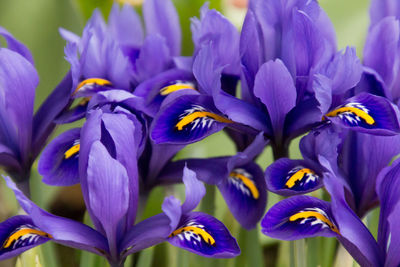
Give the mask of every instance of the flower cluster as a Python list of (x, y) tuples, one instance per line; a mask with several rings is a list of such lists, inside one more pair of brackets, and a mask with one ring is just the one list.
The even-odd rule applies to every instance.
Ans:
[[(362, 63), (351, 46), (338, 52), (334, 29), (328, 17), (316, 0), (250, 0), (241, 33), (220, 13), (203, 5), (199, 17), (191, 20), (194, 53), (189, 57), (181, 55), (181, 34), (178, 15), (170, 0), (145, 0), (143, 4), (143, 21), (132, 6), (114, 4), (106, 23), (99, 11), (95, 11), (80, 36), (61, 28), (60, 33), (66, 41), (65, 56), (71, 69), (34, 115), (33, 109), (34, 95), (38, 79), (29, 50), (2, 27), (0, 31), (8, 46), (0, 49), (0, 163), (10, 177), (4, 177), (26, 214), (13, 217), (0, 224), (0, 259), (9, 258), (48, 241), (91, 252), (105, 257), (112, 266), (122, 266), (127, 256), (165, 241), (205, 257), (236, 257), (240, 252), (238, 245), (222, 222), (210, 215), (194, 210), (206, 192), (203, 183), (217, 186), (233, 216), (244, 229), (253, 229), (261, 221), (262, 233), (276, 239), (293, 240), (318, 236), (336, 237), (361, 266), (396, 266), (400, 265), (396, 224), (400, 211), (400, 160), (390, 163), (400, 151), (399, 91), (400, 13), (395, 0), (372, 0), (371, 22)], [(87, 211), (94, 226), (50, 214), (29, 199), (29, 173), (39, 153), (38, 170), (46, 184), (57, 187), (80, 184)], [(187, 145), (197, 142), (221, 130), (226, 132), (237, 148), (237, 154), (213, 158), (191, 158), (174, 160), (175, 155)], [(165, 197), (161, 213), (138, 222), (138, 208), (154, 188), (179, 183), (185, 184), (186, 199), (183, 204), (173, 196)], [(377, 242), (362, 221), (367, 212), (380, 205), (380, 218)], [(274, 161), (265, 171), (254, 161), (268, 145), (272, 148)], [(69, 123), (82, 120), (82, 127), (68, 130), (46, 144), (56, 125)], [(292, 140), (301, 136), (300, 150), (304, 159), (289, 159), (289, 147)], [(286, 197), (265, 213), (267, 201), (267, 190)], [(320, 189), (330, 194), (330, 201), (304, 195)]]

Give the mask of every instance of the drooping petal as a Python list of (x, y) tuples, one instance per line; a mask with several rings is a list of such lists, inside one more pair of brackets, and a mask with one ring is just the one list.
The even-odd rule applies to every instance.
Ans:
[(47, 233), (42, 231), (35, 226), (32, 220), (29, 216), (22, 215), (12, 217), (5, 221), (0, 224), (0, 241), (1, 245), (0, 250), (0, 260), (8, 259), (20, 254), (25, 251), (39, 245), (51, 240), (52, 236)]
[(270, 118), (274, 134), (275, 141), (279, 143), (282, 139), (284, 122), (286, 116), (296, 103), (296, 89), (293, 82), (293, 79), (283, 62), (278, 59), (275, 61), (270, 61), (262, 65), (256, 76), (254, 91), (255, 96), (259, 97), (266, 107)]
[(9, 177), (4, 177), (7, 183), (7, 186), (13, 190), (15, 195), (21, 206), (30, 217), (35, 227), (39, 228), (42, 231), (51, 235), (54, 241), (61, 244), (75, 248), (89, 251), (98, 254), (103, 255), (108, 252), (107, 242), (103, 235), (84, 224), (65, 218), (55, 216), (41, 209), (24, 195), (16, 186)]
[(256, 164), (251, 162), (244, 165), (238, 166), (229, 173), (228, 179), (224, 179), (217, 185), (235, 219), (246, 229), (251, 229), (255, 227), (260, 220), (264, 213), (267, 199), (266, 185), (261, 168)]
[(180, 55), (181, 47), (181, 33), (178, 15), (173, 4), (171, 0), (149, 0), (144, 2), (143, 8), (143, 12), (146, 28), (147, 34), (157, 34), (165, 38), (170, 51), (171, 55), (176, 56)]
[(294, 160), (283, 158), (276, 161), (268, 167), (265, 173), (265, 176), (269, 191), (282, 195), (287, 196), (307, 193), (318, 189), (323, 186), (322, 179), (322, 169), (317, 165), (305, 160)]
[(43, 182), (50, 185), (63, 186), (67, 186), (79, 183), (79, 161), (80, 139), (80, 128), (74, 128), (63, 133), (52, 141), (44, 150), (39, 160), (38, 169), (39, 173), (43, 176)]
[(209, 215), (199, 212), (192, 212), (183, 215), (178, 227), (171, 233), (168, 239), (168, 242), (175, 246), (182, 248), (196, 254), (207, 257), (224, 258), (230, 258), (239, 255), (240, 250), (235, 239), (231, 235), (226, 227), (221, 222)]
[(192, 143), (201, 140), (207, 136), (219, 131), (227, 125), (233, 123), (233, 122), (215, 109), (211, 98), (207, 96), (188, 95), (180, 97), (162, 108), (154, 120), (151, 132), (151, 136), (155, 143), (172, 143), (179, 144)]
[(326, 202), (313, 197), (305, 196), (294, 196), (279, 202), (272, 207), (267, 213), (261, 223), (262, 231), (265, 235), (275, 238), (285, 240), (294, 240), (318, 236), (333, 237), (339, 236), (341, 230), (337, 225), (336, 221), (333, 217), (330, 204)]
[(365, 93), (361, 93), (347, 100), (345, 104), (335, 109), (324, 115), (324, 118), (331, 120), (334, 123), (346, 128), (350, 128), (356, 131), (379, 135), (396, 135), (400, 130), (398, 118), (398, 110), (385, 98)]

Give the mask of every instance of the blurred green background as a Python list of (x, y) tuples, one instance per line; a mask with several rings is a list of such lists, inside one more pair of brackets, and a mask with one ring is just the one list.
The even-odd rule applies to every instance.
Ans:
[[(37, 107), (58, 83), (68, 70), (69, 66), (65, 60), (63, 51), (65, 43), (58, 33), (58, 28), (63, 27), (80, 35), (86, 21), (95, 6), (100, 6), (105, 14), (111, 6), (111, 1), (95, 0), (0, 0), (0, 25), (8, 30), (18, 39), (27, 45), (34, 57), (36, 67), (40, 76), (40, 84), (37, 89), (35, 106)], [(323, 0), (319, 2), (331, 19), (337, 31), (338, 45), (340, 49), (349, 45), (357, 47), (358, 55), (362, 58), (362, 49), (369, 22), (368, 15), (369, 0)], [(234, 154), (234, 146), (226, 137), (223, 132), (210, 137), (198, 144), (192, 145), (185, 149), (180, 156), (200, 157), (226, 155)], [(198, 11), (205, 1), (201, 0), (174, 0), (180, 15), (184, 39), (183, 52), (188, 55), (192, 49), (191, 42), (189, 18), (193, 16), (198, 16)], [(132, 260), (138, 261), (144, 266), (151, 266), (152, 252), (170, 254), (170, 266), (185, 266), (191, 257), (188, 253), (163, 245), (142, 254), (141, 258)], [(36, 174), (34, 178), (32, 197), (43, 207), (48, 207), (58, 189), (48, 187), (39, 183), (40, 179)], [(3, 220), (9, 216), (14, 215), (17, 209), (14, 197), (4, 186), (4, 181), (0, 181), (1, 188), (0, 201), (0, 219)], [(230, 19), (239, 27), (244, 15), (244, 11), (230, 6), (231, 0), (210, 0), (211, 7), (216, 8), (224, 13)], [(221, 208), (224, 204), (221, 196), (217, 194), (216, 215), (223, 217), (225, 224), (233, 220), (225, 208)], [(242, 256), (237, 261), (229, 260), (227, 266), (257, 266), (258, 263)], [(150, 206), (144, 215), (156, 214), (160, 209), (161, 197), (150, 198)], [(264, 168), (272, 162), (271, 152), (267, 149), (257, 161)], [(242, 249), (252, 250), (250, 238), (245, 235), (240, 240)], [(291, 145), (291, 157), (296, 158), (300, 157), (297, 146), (298, 140)], [(205, 259), (198, 259), (198, 264), (202, 265), (210, 263), (214, 266), (221, 264), (221, 261), (209, 261)], [(89, 266), (87, 262), (97, 260), (87, 255), (81, 266)], [(28, 255), (25, 261), (20, 262), (21, 266), (35, 266), (27, 263), (33, 257)], [(269, 242), (275, 242), (261, 236), (263, 245), (268, 247)], [(53, 259), (44, 259), (48, 266), (56, 266)], [(236, 233), (242, 234), (234, 223), (229, 223)], [(269, 200), (270, 207), (278, 198), (271, 196)], [(0, 266), (9, 266), (13, 261), (0, 262)], [(55, 249), (50, 245), (46, 245), (45, 251)], [(71, 266), (67, 258), (64, 266)], [(269, 258), (265, 254), (267, 250), (264, 250), (264, 258)], [(153, 266), (157, 266), (158, 261), (153, 262)], [(282, 267), (287, 265), (281, 260)]]

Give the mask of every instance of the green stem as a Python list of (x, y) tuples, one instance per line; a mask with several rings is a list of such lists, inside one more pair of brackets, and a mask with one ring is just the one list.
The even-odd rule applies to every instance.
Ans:
[(214, 215), (215, 211), (215, 206), (216, 190), (216, 186), (214, 185), (205, 185), (206, 187), (206, 194), (201, 203), (201, 210), (206, 213), (210, 215)]
[(307, 267), (306, 247), (305, 240), (306, 239), (301, 239), (299, 240), (292, 241), (293, 244), (294, 242), (295, 263), (295, 266), (298, 267)]

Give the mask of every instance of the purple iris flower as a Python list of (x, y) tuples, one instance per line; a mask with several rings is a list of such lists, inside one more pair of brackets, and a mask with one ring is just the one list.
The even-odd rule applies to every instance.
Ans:
[(232, 156), (201, 159), (186, 159), (175, 161), (165, 166), (158, 177), (157, 182), (162, 185), (167, 184), (179, 183), (182, 172), (182, 168), (187, 165), (188, 167), (196, 172), (198, 178), (205, 183), (217, 186), (225, 200), (227, 205), (235, 218), (244, 228), (249, 229), (254, 228), (260, 220), (264, 213), (267, 201), (267, 192), (266, 185), (262, 170), (257, 164), (253, 162), (254, 158), (261, 153), (266, 144), (262, 134), (259, 134), (250, 146), (247, 147), (244, 151)]
[(79, 104), (58, 118), (58, 122), (69, 122), (83, 117), (86, 110), (88, 99), (99, 91), (114, 89), (126, 90), (132, 92), (138, 84), (170, 68), (177, 67), (173, 60), (180, 52), (181, 36), (179, 22), (176, 11), (171, 1), (152, 0), (144, 3), (143, 10), (145, 30), (142, 26), (141, 19), (132, 6), (124, 5), (121, 10), (118, 4), (114, 4), (109, 17), (107, 25), (98, 9), (95, 11), (86, 26), (81, 37), (63, 29), (59, 30), (68, 43), (65, 49), (66, 57), (70, 64), (73, 81), (71, 89), (71, 99), (81, 98)]
[[(39, 78), (35, 69), (32, 56), (27, 48), (4, 29), (0, 27), (0, 35), (7, 41), (8, 48), (0, 48), (0, 62), (1, 106), (0, 115), (1, 119), (0, 136), (1, 155), (0, 163), (21, 188), (25, 193), (29, 195), (29, 179), (32, 164), (42, 149), (55, 126), (53, 122), (54, 118), (60, 113), (67, 103), (62, 100), (66, 90), (71, 81), (69, 74), (40, 107), (38, 111), (34, 115), (34, 107), (35, 89), (39, 82)], [(49, 104), (54, 100), (60, 100), (60, 102)]]
[[(262, 223), (263, 233), (269, 236), (286, 240), (292, 240), (317, 236), (336, 237), (361, 266), (398, 266), (400, 262), (399, 251), (399, 237), (397, 223), (400, 214), (399, 203), (400, 161), (396, 160), (392, 166), (384, 168), (379, 174), (377, 179), (376, 190), (381, 206), (377, 242), (372, 235), (350, 207), (347, 196), (348, 188), (343, 179), (333, 174), (332, 169), (326, 173), (324, 181), (326, 187), (331, 196), (331, 202), (326, 202), (313, 197), (305, 196), (296, 196), (279, 202), (268, 211)], [(320, 158), (328, 169), (330, 165), (327, 159)]]
[[(327, 121), (358, 131), (381, 135), (393, 135), (400, 131), (396, 110), (387, 99), (367, 94), (354, 95), (351, 90), (360, 80), (362, 67), (353, 49), (347, 49), (343, 52), (335, 52), (335, 44), (330, 23), (316, 1), (284, 1), (277, 4), (270, 1), (256, 1), (252, 5), (259, 15), (254, 15), (254, 9), (250, 9), (242, 31), (240, 43), (240, 52), (242, 68), (242, 99), (237, 98), (222, 88), (223, 74), (229, 64), (224, 63), (225, 58), (221, 56), (220, 43), (211, 38), (206, 39), (196, 51), (193, 66), (193, 73), (197, 81), (199, 94), (194, 92), (187, 96), (180, 97), (163, 105), (154, 119), (151, 136), (156, 143), (185, 144), (198, 141), (226, 127), (237, 132), (231, 135), (241, 151), (249, 145), (258, 132), (264, 132), (269, 139), (276, 158), (286, 156), (289, 143), (294, 138)], [(226, 23), (223, 18), (204, 15), (202, 20), (195, 23), (194, 28), (199, 28), (207, 32), (208, 20), (215, 21), (223, 28)], [(227, 38), (235, 45), (234, 34), (216, 35), (209, 29), (210, 36), (219, 36)], [(276, 40), (277, 46), (273, 49), (267, 44), (267, 40)], [(268, 12), (282, 15), (267, 17)], [(234, 56), (231, 65), (236, 62)]]
[[(3, 244), (0, 258), (8, 258), (34, 246), (50, 240), (72, 247), (89, 251), (106, 257), (112, 266), (121, 266), (128, 255), (167, 240), (172, 244), (203, 256), (216, 257), (232, 257), (238, 255), (239, 249), (236, 242), (222, 223), (210, 216), (199, 212), (191, 212), (198, 204), (205, 192), (204, 186), (197, 180), (194, 172), (185, 168), (183, 175), (183, 181), (186, 186), (187, 198), (182, 207), (177, 199), (170, 197), (164, 201), (162, 213), (135, 224), (139, 194), (139, 169), (138, 158), (141, 153), (143, 138), (142, 125), (136, 116), (121, 107), (117, 107), (108, 112), (106, 105), (100, 109), (93, 109), (89, 112), (86, 122), (80, 131), (75, 129), (61, 137), (54, 143), (61, 148), (67, 147), (65, 140), (78, 140), (79, 149), (75, 149), (77, 142), (71, 143), (66, 155), (65, 149), (61, 149), (54, 155), (79, 161), (79, 180), (88, 212), (94, 225), (94, 229), (80, 223), (52, 215), (42, 210), (24, 196), (11, 181), (7, 182), (14, 191), (21, 205), (28, 215), (14, 217), (0, 225)], [(59, 176), (55, 183), (70, 183)]]

